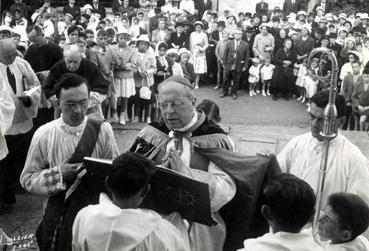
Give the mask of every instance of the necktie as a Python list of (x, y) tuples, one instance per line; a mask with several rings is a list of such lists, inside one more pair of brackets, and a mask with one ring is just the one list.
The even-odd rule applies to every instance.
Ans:
[(11, 86), (14, 93), (16, 94), (17, 90), (16, 89), (16, 80), (12, 72), (10, 71), (9, 66), (8, 66), (6, 70), (7, 72), (8, 81), (10, 85)]

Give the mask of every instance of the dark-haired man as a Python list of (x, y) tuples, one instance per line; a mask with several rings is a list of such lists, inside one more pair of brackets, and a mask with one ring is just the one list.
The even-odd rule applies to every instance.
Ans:
[[(150, 190), (150, 181), (152, 176), (155, 172), (155, 164), (138, 153), (126, 153), (116, 158), (113, 162), (112, 167), (106, 180), (106, 186), (112, 195), (110, 199), (106, 194), (100, 194), (100, 203), (83, 208), (78, 214), (73, 225), (73, 251), (127, 250), (140, 250), (161, 251), (165, 250), (174, 251), (183, 251), (188, 250), (185, 246), (179, 232), (171, 223), (164, 219), (157, 213), (151, 210), (138, 208)], [(94, 228), (98, 226), (99, 232)]]
[[(346, 103), (343, 96), (338, 95), (335, 102), (337, 109), (338, 116), (333, 123), (335, 132), (337, 132), (336, 136), (330, 142), (327, 170), (323, 195), (323, 204), (325, 204), (329, 195), (336, 192), (347, 192), (356, 194), (363, 198), (366, 202), (369, 202), (369, 162), (359, 149), (338, 131), (339, 127), (345, 123)], [(315, 190), (317, 189), (323, 143), (324, 138), (320, 133), (322, 132), (324, 123), (323, 112), (329, 98), (329, 91), (325, 91), (316, 93), (311, 99), (309, 113), (311, 117), (311, 132), (296, 137), (287, 144), (278, 155), (278, 160), (282, 170), (284, 172), (293, 174), (309, 183), (311, 187)]]
[(28, 191), (34, 194), (43, 195), (47, 197), (46, 207), (42, 222), (38, 230), (37, 240), (41, 250), (54, 250), (67, 251), (71, 250), (72, 226), (75, 216), (80, 209), (90, 204), (97, 203), (99, 199), (93, 196), (93, 186), (83, 179), (83, 170), (77, 178), (78, 168), (84, 157), (89, 156), (98, 158), (111, 159), (119, 154), (112, 129), (109, 123), (96, 120), (88, 119), (86, 115), (90, 100), (90, 91), (86, 79), (74, 73), (67, 73), (61, 77), (56, 86), (55, 93), (57, 100), (57, 104), (61, 109), (62, 117), (40, 127), (34, 134), (23, 171), (20, 178), (21, 185)]
[(326, 251), (348, 250), (359, 251), (369, 250), (369, 240), (362, 235), (369, 226), (369, 206), (363, 199), (356, 195), (348, 193), (336, 193), (329, 196), (326, 208), (319, 221), (319, 226), (318, 226), (320, 238), (323, 240), (329, 240), (331, 243), (327, 246)]
[(308, 223), (314, 213), (315, 203), (315, 195), (313, 189), (304, 181), (290, 174), (281, 174), (269, 182), (266, 186), (263, 192), (265, 202), (261, 210), (263, 215), (269, 223), (272, 229), (272, 233), (268, 233), (255, 239), (247, 239), (244, 243), (244, 248), (237, 251), (268, 251), (283, 250), (306, 251), (321, 251), (323, 250), (315, 241), (310, 231), (302, 230), (304, 226)]

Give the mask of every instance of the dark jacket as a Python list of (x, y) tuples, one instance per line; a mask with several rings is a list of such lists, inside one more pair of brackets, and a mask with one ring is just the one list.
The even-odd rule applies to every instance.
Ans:
[[(88, 60), (83, 58), (78, 69), (75, 73), (85, 78), (89, 85), (91, 91), (107, 95), (108, 91), (108, 87), (109, 83), (105, 79), (102, 74), (94, 63)], [(44, 91), (46, 98), (48, 98), (55, 94), (55, 87), (57, 82), (62, 75), (69, 72), (66, 66), (64, 59), (54, 65), (51, 69), (48, 78), (44, 87)]]
[(244, 68), (248, 68), (249, 58), (249, 45), (246, 41), (241, 40), (237, 50), (236, 51), (235, 45), (235, 41), (233, 40), (229, 40), (231, 41), (228, 41), (225, 49), (223, 63), (224, 61), (224, 69), (230, 71), (234, 62), (236, 65), (235, 71), (237, 72), (241, 72)]
[(26, 54), (25, 55), (25, 60), (29, 62), (31, 66), (35, 73), (39, 72), (44, 71), (50, 70), (54, 64), (55, 64), (63, 58), (63, 51), (61, 47), (56, 44), (52, 43), (48, 41), (45, 45), (39, 48), (34, 45), (31, 45), (28, 49)]
[(93, 11), (92, 9), (92, 13), (96, 13), (100, 15), (100, 20), (104, 19), (106, 16), (106, 11), (104, 6), (100, 3), (99, 3), (97, 7), (99, 8), (95, 9), (95, 7), (92, 3)]
[[(324, 13), (329, 13), (332, 8), (332, 2), (328, 0), (327, 0), (325, 4)], [(320, 6), (321, 6), (321, 1), (319, 1), (319, 2), (315, 4), (313, 11), (316, 12), (316, 8)]]
[(292, 12), (296, 13), (300, 10), (304, 10), (303, 7), (305, 7), (303, 3), (303, 0), (295, 0), (293, 4), (292, 1), (293, 0), (285, 0), (283, 6), (283, 12), (286, 16), (287, 15)]
[(187, 48), (188, 50), (188, 38), (185, 33), (186, 32), (182, 32), (182, 33), (178, 38), (177, 32), (173, 32), (170, 36), (169, 43), (169, 47), (172, 48), (173, 48), (172, 44), (179, 46), (181, 48)]
[(195, 9), (199, 10), (198, 11), (198, 17), (202, 18), (203, 15), (206, 10), (211, 10), (212, 8), (212, 0), (207, 0), (207, 3), (205, 4), (204, 0), (195, 0), (194, 3)]
[(73, 8), (68, 5), (66, 5), (65, 7), (64, 5), (63, 12), (64, 14), (68, 13), (72, 15), (73, 16), (73, 20), (77, 21), (78, 22), (80, 18), (81, 14), (80, 9), (80, 7), (76, 5), (75, 4)]
[(256, 4), (256, 9), (255, 7), (256, 13), (256, 14), (263, 15), (267, 15), (268, 13), (268, 3), (264, 2), (262, 2), (264, 3), (260, 2)]

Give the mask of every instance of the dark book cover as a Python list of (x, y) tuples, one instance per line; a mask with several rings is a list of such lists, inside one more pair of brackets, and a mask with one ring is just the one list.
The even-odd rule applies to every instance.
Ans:
[[(192, 179), (172, 170), (157, 166), (157, 170), (151, 180), (151, 191), (140, 207), (154, 210), (159, 213), (167, 215), (173, 212), (177, 212), (185, 219), (190, 222), (194, 222), (210, 226), (217, 224), (211, 217), (209, 190), (208, 184)], [(94, 180), (97, 185), (103, 184), (108, 174), (113, 161), (86, 157), (84, 159), (84, 164), (87, 171), (87, 174), (91, 180)]]

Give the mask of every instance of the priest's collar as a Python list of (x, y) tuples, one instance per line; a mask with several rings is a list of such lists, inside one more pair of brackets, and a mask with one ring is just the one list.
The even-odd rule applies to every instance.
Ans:
[(81, 124), (80, 124), (76, 126), (71, 126), (64, 122), (63, 117), (61, 113), (60, 123), (60, 126), (65, 132), (69, 134), (73, 134), (77, 136), (79, 136), (84, 130), (87, 123), (87, 116), (85, 116), (85, 117)]
[(206, 116), (204, 112), (194, 110), (193, 112), (193, 116), (191, 120), (185, 127), (176, 129), (172, 129), (169, 133), (169, 136), (172, 136), (174, 132), (178, 132), (183, 133), (188, 132), (192, 132), (198, 128), (205, 120)]

